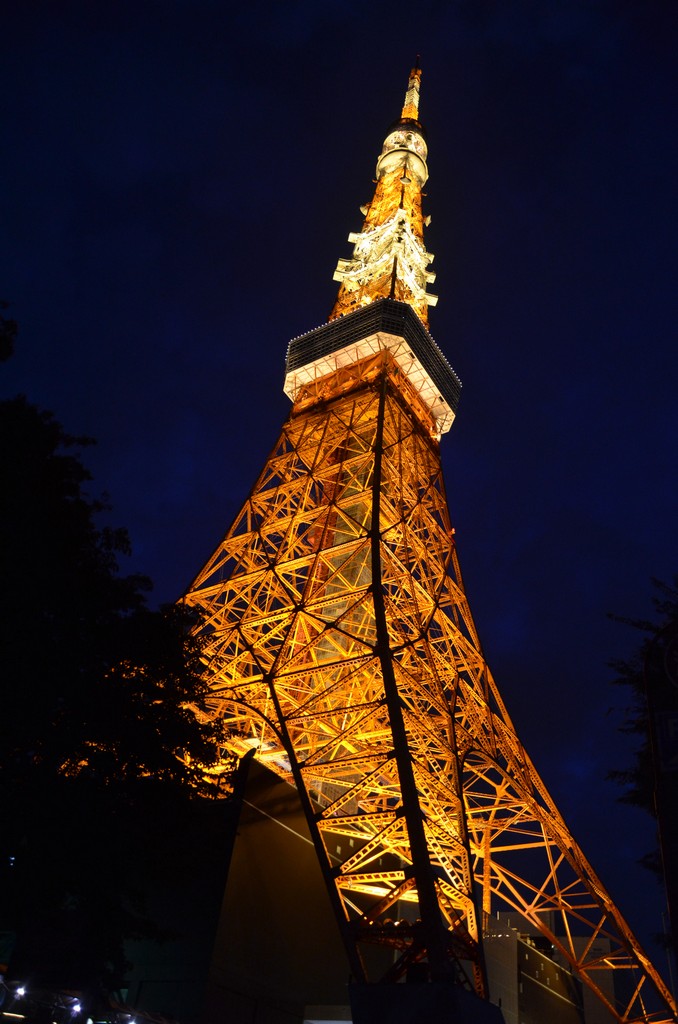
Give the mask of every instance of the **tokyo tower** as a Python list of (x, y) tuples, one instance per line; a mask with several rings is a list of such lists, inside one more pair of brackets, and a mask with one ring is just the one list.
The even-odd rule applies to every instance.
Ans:
[[(439, 441), (452, 425), (460, 391), (459, 380), (428, 332), (432, 256), (425, 248), (422, 190), (428, 176), (426, 139), (419, 117), (420, 70), (411, 71), (401, 117), (390, 127), (377, 161), (375, 190), (360, 232), (349, 234), (353, 255), (340, 260), (334, 277), (341, 285), (328, 322), (288, 344), (285, 390), (293, 406), (274, 449), (226, 536), (191, 586), (185, 600), (204, 614), (204, 655), (213, 711), (227, 722), (229, 755), (254, 757), (297, 788), (343, 940), (355, 988), (436, 990), (492, 1011), (485, 956), (496, 911), (511, 911), (548, 939), (559, 962), (595, 994), (613, 1021), (658, 1023), (676, 1020), (675, 1001), (579, 848), (518, 738), (484, 658), (462, 581), (441, 471)], [(416, 976), (419, 986), (396, 984)]]

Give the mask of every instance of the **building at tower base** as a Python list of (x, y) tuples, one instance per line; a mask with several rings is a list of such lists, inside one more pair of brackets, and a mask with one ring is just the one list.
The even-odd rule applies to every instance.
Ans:
[[(361, 1024), (362, 1019), (408, 1024), (425, 1010), (427, 1024), (435, 1024), (435, 993), (430, 1007), (426, 1002), (426, 988), (413, 982), (391, 987), (393, 1004), (386, 1007), (376, 985), (360, 992), (350, 985), (349, 967), (296, 789), (254, 761), (250, 766), (209, 974), (204, 1024)], [(494, 915), (483, 935), (491, 1005), (499, 1009), (506, 1024), (612, 1024), (614, 1017), (580, 982), (547, 941), (520, 915), (505, 912)], [(469, 1011), (472, 1024), (482, 1024), (481, 1009), (474, 1000)], [(613, 974), (607, 973), (607, 997), (614, 1004)], [(443, 989), (441, 998), (447, 1014), (452, 1001)], [(602, 958), (610, 952), (601, 939), (597, 951)], [(447, 1018), (441, 1009), (439, 1018), (447, 1024)], [(462, 1006), (457, 1019), (464, 1021)], [(490, 1023), (494, 1009), (488, 1009)]]

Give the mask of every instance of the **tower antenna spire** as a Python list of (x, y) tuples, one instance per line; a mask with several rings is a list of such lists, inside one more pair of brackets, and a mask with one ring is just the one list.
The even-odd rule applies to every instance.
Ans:
[(406, 95), (401, 114), (401, 120), (411, 120), (418, 121), (419, 113), (419, 102), (421, 78), (421, 70), (419, 62), (419, 55), (417, 55), (414, 65), (410, 73)]
[[(400, 117), (390, 128), (377, 161), (375, 191), (371, 203), (362, 210), (365, 218), (361, 231), (349, 234), (348, 239), (354, 246), (352, 258), (339, 260), (334, 277), (341, 285), (329, 319), (333, 320), (383, 298), (394, 298), (411, 306), (424, 326), (428, 328), (428, 306), (437, 304), (437, 297), (427, 292), (427, 285), (435, 280), (435, 274), (428, 269), (434, 257), (425, 249), (423, 228), (430, 221), (422, 213), (422, 189), (428, 178), (427, 157), (428, 153), (424, 130), (419, 120), (421, 73), (418, 58), (409, 74), (408, 85)], [(396, 278), (392, 273), (394, 265), (398, 267)]]

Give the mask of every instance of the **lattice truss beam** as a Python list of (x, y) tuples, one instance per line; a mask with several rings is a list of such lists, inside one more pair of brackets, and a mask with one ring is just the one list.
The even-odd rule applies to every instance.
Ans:
[[(436, 443), (417, 420), (397, 386), (397, 374), (385, 353), (352, 391), (307, 411), (294, 410), (250, 495), (225, 538), (194, 583), (186, 599), (206, 612), (205, 657), (212, 693), (212, 710), (229, 721), (232, 751), (241, 756), (248, 751), (300, 789), (356, 975), (369, 976), (366, 943), (389, 947), (391, 965), (381, 975), (396, 979), (415, 961), (432, 957), (421, 888), (429, 877), (450, 965), (481, 995), (485, 994), (480, 932), (494, 910), (512, 908), (546, 934), (564, 960), (621, 1021), (668, 1021), (676, 1011), (670, 995), (572, 837), (519, 740), (482, 655), (459, 570)], [(613, 970), (625, 978), (620, 1002), (612, 1007), (600, 974)], [(422, 876), (413, 832), (423, 833), (428, 861)], [(656, 989), (664, 1006), (655, 1010), (646, 996)]]

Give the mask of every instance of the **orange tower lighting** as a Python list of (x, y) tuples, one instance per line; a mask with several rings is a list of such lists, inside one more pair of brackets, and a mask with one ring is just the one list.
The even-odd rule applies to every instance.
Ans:
[[(550, 941), (561, 958), (620, 1022), (674, 1021), (675, 1002), (573, 838), (516, 734), (482, 652), (463, 586), (441, 472), (439, 441), (454, 419), (461, 384), (427, 330), (431, 255), (425, 249), (421, 191), (428, 177), (426, 140), (419, 118), (420, 70), (412, 70), (400, 119), (391, 127), (377, 161), (376, 186), (350, 258), (340, 260), (334, 277), (342, 283), (328, 323), (289, 343), (285, 389), (294, 406), (278, 440), (234, 523), (185, 596), (205, 614), (205, 661), (214, 714), (223, 716), (229, 728), (229, 753), (242, 757), (250, 753), (298, 789), (356, 982), (398, 982), (414, 969), (431, 984), (460, 986), (482, 1000), (490, 1000), (483, 953), (496, 909), (517, 912)], [(604, 979), (611, 971), (626, 979), (614, 998)], [(366, 955), (371, 945), (387, 949), (388, 957)]]

